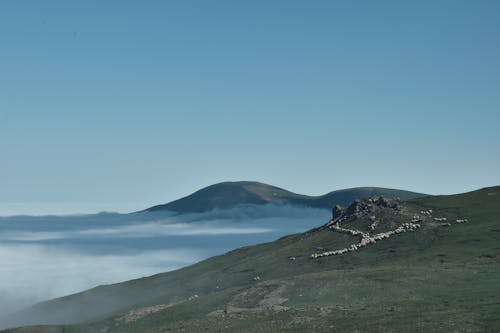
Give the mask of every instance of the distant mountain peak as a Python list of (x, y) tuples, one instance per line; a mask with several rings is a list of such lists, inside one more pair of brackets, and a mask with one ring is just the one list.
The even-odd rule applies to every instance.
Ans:
[(338, 190), (319, 196), (310, 196), (296, 193), (271, 185), (255, 181), (228, 181), (211, 185), (201, 189), (187, 196), (166, 204), (159, 205), (151, 207), (145, 210), (146, 212), (169, 211), (180, 213), (197, 213), (209, 211), (215, 209), (229, 209), (244, 205), (283, 204), (316, 208), (329, 209), (336, 204), (346, 205), (356, 199), (365, 198), (378, 195), (382, 195), (388, 198), (393, 198), (410, 199), (425, 196), (425, 194), (401, 190), (373, 187), (362, 187)]

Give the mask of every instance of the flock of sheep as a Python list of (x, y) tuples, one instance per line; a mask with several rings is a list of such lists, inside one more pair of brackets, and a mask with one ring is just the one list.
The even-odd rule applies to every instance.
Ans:
[[(340, 255), (345, 253), (352, 252), (371, 244), (375, 244), (376, 242), (390, 237), (397, 234), (414, 231), (421, 227), (420, 223), (427, 217), (431, 217), (433, 213), (432, 209), (419, 211), (422, 216), (414, 214), (410, 222), (403, 223), (394, 230), (379, 233), (372, 236), (368, 233), (359, 230), (343, 228), (340, 225), (340, 223), (350, 218), (346, 213), (335, 218), (335, 211), (340, 209), (336, 207), (334, 210), (334, 218), (325, 226), (329, 229), (336, 232), (347, 234), (353, 236), (360, 236), (359, 242), (344, 248), (325, 252), (311, 254), (311, 258), (314, 259), (327, 256)], [(377, 223), (375, 216), (370, 216), (369, 218), (372, 223), (368, 226), (370, 230), (375, 230)], [(434, 217), (434, 221), (447, 221), (447, 217)], [(456, 219), (455, 223), (465, 223), (469, 221), (466, 219)], [(445, 223), (446, 226), (450, 226), (450, 223)], [(373, 202), (373, 199), (368, 201)]]
[(355, 244), (351, 244), (349, 247), (337, 250), (323, 252), (321, 253), (315, 253), (310, 256), (314, 259), (322, 257), (342, 254), (355, 251), (370, 244), (375, 244), (377, 241), (388, 238), (396, 234), (414, 231), (422, 226), (416, 223), (408, 222), (409, 223), (404, 223), (395, 229), (387, 232), (378, 233), (378, 234), (371, 236), (367, 233), (357, 230), (341, 228), (337, 223), (329, 227), (333, 230), (342, 233), (346, 233), (355, 236), (361, 236), (359, 243)]

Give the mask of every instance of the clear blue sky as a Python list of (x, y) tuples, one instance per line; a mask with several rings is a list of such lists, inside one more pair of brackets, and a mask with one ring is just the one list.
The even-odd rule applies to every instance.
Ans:
[(500, 1), (84, 1), (39, 1), (3, 0), (0, 6), (0, 214), (113, 210), (128, 211), (178, 198), (206, 185), (226, 180), (259, 180), (305, 194), (320, 194), (336, 189), (359, 186), (383, 186), (432, 193), (455, 193), (500, 183)]

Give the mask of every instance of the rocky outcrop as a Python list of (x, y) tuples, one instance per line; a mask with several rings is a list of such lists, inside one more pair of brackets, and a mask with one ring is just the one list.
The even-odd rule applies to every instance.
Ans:
[[(347, 234), (354, 237), (359, 237), (358, 242), (350, 244), (346, 247), (334, 250), (327, 251), (317, 248), (318, 253), (313, 253), (310, 257), (314, 259), (327, 256), (338, 255), (350, 252), (356, 251), (366, 246), (391, 237), (398, 234), (415, 231), (421, 227), (423, 222), (441, 221), (447, 221), (447, 217), (433, 217), (433, 209), (420, 210), (420, 215), (408, 208), (398, 199), (389, 199), (382, 196), (377, 196), (371, 198), (360, 200), (355, 200), (345, 209), (338, 205), (335, 206), (332, 211), (332, 219), (324, 226), (320, 229), (327, 229), (339, 233)], [(352, 225), (358, 225), (360, 221), (366, 224), (364, 231), (352, 228)], [(375, 233), (378, 228), (380, 231), (379, 221), (386, 219), (384, 231)], [(467, 223), (468, 219), (456, 219), (454, 223)], [(442, 223), (441, 226), (451, 226), (451, 223)], [(387, 230), (387, 225), (391, 225), (393, 229)]]
[(389, 199), (382, 196), (378, 196), (362, 200), (355, 200), (345, 209), (338, 205), (335, 206), (332, 211), (332, 220), (336, 220), (340, 218), (344, 217), (344, 219), (350, 217), (358, 217), (372, 213), (380, 208), (386, 208), (398, 210), (401, 208), (401, 202), (397, 199)]
[(341, 216), (345, 211), (345, 209), (339, 205), (335, 205), (333, 209), (332, 210), (332, 219), (335, 219)]
[(402, 205), (398, 199), (388, 199), (380, 196), (370, 198), (361, 200), (355, 200), (346, 208), (336, 205), (332, 210), (332, 219), (329, 224), (340, 222), (350, 219), (356, 219), (365, 216), (370, 219), (371, 223), (377, 225), (375, 213), (376, 212), (382, 209), (391, 209), (395, 211), (401, 211)]

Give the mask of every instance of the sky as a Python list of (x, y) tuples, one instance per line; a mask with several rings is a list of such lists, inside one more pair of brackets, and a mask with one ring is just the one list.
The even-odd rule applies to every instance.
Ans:
[(0, 214), (84, 213), (102, 211), (132, 211), (179, 198), (205, 186), (225, 180), (257, 180), (304, 194), (317, 195), (337, 189), (361, 186), (381, 186), (437, 194), (457, 193), (500, 184), (500, 5), (499, 1), (76, 1), (39, 1), (5, 0), (0, 2)]

